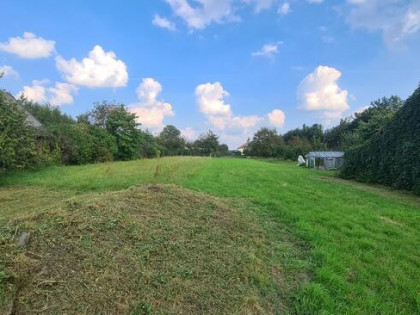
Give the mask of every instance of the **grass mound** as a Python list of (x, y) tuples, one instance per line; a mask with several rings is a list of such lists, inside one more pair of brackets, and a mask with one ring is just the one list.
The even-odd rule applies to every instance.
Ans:
[[(286, 311), (281, 294), (283, 281), (281, 270), (269, 264), (274, 240), (267, 240), (261, 226), (247, 213), (237, 211), (220, 199), (171, 185), (149, 185), (133, 187), (122, 191), (90, 195), (86, 198), (74, 199), (41, 214), (0, 224), (0, 313), (23, 314), (34, 312), (52, 313), (114, 313), (148, 314), (156, 311), (160, 313), (270, 313)], [(20, 248), (15, 243), (15, 238), (23, 231), (31, 231), (31, 238), (26, 248)]]

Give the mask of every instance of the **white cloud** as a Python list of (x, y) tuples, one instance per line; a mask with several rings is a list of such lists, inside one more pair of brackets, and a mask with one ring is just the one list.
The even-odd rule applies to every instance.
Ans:
[(283, 111), (276, 109), (269, 113), (268, 115), (268, 119), (270, 123), (276, 127), (281, 127), (284, 125), (286, 117)]
[(181, 18), (187, 25), (191, 29), (203, 29), (213, 23), (220, 23), (234, 21), (238, 21), (239, 19), (234, 13), (233, 0), (198, 0), (194, 1), (186, 0), (165, 0), (171, 7), (175, 15)]
[(14, 70), (11, 66), (3, 65), (5, 66), (0, 66), (0, 76), (2, 73), (3, 77), (11, 77), (18, 78), (19, 76), (18, 72)]
[(283, 44), (282, 42), (278, 42), (274, 44), (267, 44), (262, 47), (262, 49), (256, 52), (252, 53), (253, 56), (258, 56), (262, 57), (269, 58), (269, 59), (274, 58), (275, 55), (278, 54), (278, 49), (279, 45)]
[(355, 29), (363, 29), (372, 32), (381, 32), (386, 43), (389, 47), (398, 48), (403, 41), (408, 37), (412, 36), (420, 31), (420, 1), (390, 0), (347, 0), (349, 11), (346, 21)]
[(196, 97), (199, 110), (206, 116), (209, 123), (219, 130), (230, 129), (248, 129), (254, 127), (263, 119), (257, 116), (238, 116), (233, 114), (231, 110), (231, 106), (225, 102), (224, 98), (230, 95), (228, 92), (224, 90), (223, 86), (218, 82), (208, 83), (197, 86), (196, 91)]
[(22, 58), (30, 59), (45, 58), (51, 56), (55, 51), (55, 41), (49, 40), (39, 37), (34, 34), (29, 32), (25, 32), (22, 37), (9, 38), (8, 42), (0, 43), (0, 51), (4, 51), (13, 54), (15, 54)]
[(255, 10), (257, 13), (263, 10), (266, 10), (271, 8), (273, 4), (276, 0), (255, 0)]
[(47, 101), (46, 90), (47, 89), (43, 86), (43, 82), (35, 80), (33, 81), (32, 82), (32, 86), (24, 86), (22, 90), (16, 95), (17, 98), (24, 97), (29, 100), (35, 102), (39, 103), (43, 103)]
[(170, 104), (158, 99), (158, 97), (162, 90), (162, 87), (160, 83), (152, 78), (144, 78), (136, 91), (139, 99), (139, 103), (130, 105), (129, 107), (129, 111), (137, 115), (137, 122), (140, 123), (147, 128), (158, 130), (163, 128), (163, 121), (166, 116), (173, 116), (174, 114), (171, 104)]
[(198, 85), (195, 92), (200, 111), (206, 115), (220, 115), (227, 116), (231, 115), (231, 110), (230, 105), (224, 102), (224, 97), (230, 94), (224, 90), (222, 86), (218, 81), (214, 83), (209, 83)]
[(315, 4), (319, 4), (323, 2), (325, 0), (307, 0), (308, 3)]
[(282, 127), (285, 120), (285, 114), (280, 110), (274, 110), (265, 116), (251, 115), (246, 116), (236, 115), (232, 112), (230, 105), (225, 102), (225, 97), (229, 96), (228, 92), (224, 90), (223, 86), (218, 82), (213, 83), (208, 83), (197, 86), (196, 93), (197, 102), (199, 109), (206, 117), (209, 124), (220, 132), (222, 132), (223, 139), (226, 139), (230, 144), (244, 141), (248, 137), (260, 126), (264, 123), (269, 123), (277, 127)]
[(49, 80), (33, 80), (31, 86), (24, 86), (22, 90), (15, 96), (19, 97), (23, 97), (31, 101), (38, 103), (48, 103), (54, 106), (64, 105), (73, 103), (73, 94), (77, 94), (78, 90), (77, 87), (67, 83), (60, 82), (56, 82), (55, 85), (50, 87), (46, 86), (49, 82)]
[(289, 3), (288, 2), (284, 2), (283, 5), (282, 3), (278, 9), (278, 13), (282, 15), (286, 15), (290, 13), (291, 12), (291, 8)]
[(342, 117), (343, 113), (349, 109), (349, 106), (347, 100), (348, 94), (348, 90), (343, 90), (339, 87), (337, 82), (341, 76), (341, 72), (334, 68), (326, 66), (318, 66), (314, 71), (303, 79), (298, 88), (298, 99), (300, 102), (302, 109), (309, 111), (314, 111), (322, 113), (327, 123), (338, 119)]
[(167, 19), (159, 16), (157, 13), (152, 20), (153, 25), (163, 28), (164, 28), (170, 31), (175, 31), (176, 29), (176, 27), (174, 23)]
[(52, 105), (57, 106), (69, 104), (73, 104), (73, 97), (72, 93), (77, 94), (78, 90), (79, 89), (75, 86), (71, 84), (60, 82), (56, 82), (54, 87), (50, 87), (47, 91), (51, 94), (49, 99), (49, 103)]
[(196, 130), (191, 127), (188, 127), (180, 130), (181, 132), (182, 137), (183, 137), (187, 140), (192, 141), (196, 139), (198, 135)]
[(124, 62), (118, 59), (115, 53), (111, 51), (105, 52), (101, 46), (97, 45), (89, 52), (89, 56), (85, 58), (80, 62), (73, 58), (69, 60), (65, 60), (60, 55), (56, 59), (56, 67), (62, 72), (65, 79), (70, 83), (81, 86), (94, 87), (123, 87), (127, 85), (128, 77), (127, 68)]

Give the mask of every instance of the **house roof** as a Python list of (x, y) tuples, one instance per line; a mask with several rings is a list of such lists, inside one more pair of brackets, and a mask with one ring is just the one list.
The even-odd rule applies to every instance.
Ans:
[[(42, 127), (42, 124), (33, 116), (27, 111), (19, 104), (18, 103), (18, 107), (25, 112), (26, 116), (26, 121), (29, 125), (33, 127), (38, 128)], [(1, 95), (2, 93), (6, 100), (6, 101), (11, 102), (16, 102), (16, 99), (9, 93), (5, 91), (0, 91)]]
[(248, 147), (249, 143), (244, 143), (246, 144), (243, 144), (237, 148), (238, 150), (241, 149), (246, 149), (244, 148)]
[(335, 158), (344, 157), (344, 152), (336, 151), (312, 151), (307, 154), (306, 157), (325, 158)]

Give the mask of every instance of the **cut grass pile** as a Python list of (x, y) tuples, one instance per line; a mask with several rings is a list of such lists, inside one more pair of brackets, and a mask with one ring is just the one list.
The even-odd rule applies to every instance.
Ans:
[[(164, 158), (159, 160), (152, 160), (73, 167), (54, 168), (11, 176), (0, 180), (3, 186), (0, 190), (20, 188), (55, 190), (66, 198), (90, 198), (99, 193), (105, 198), (111, 191), (126, 188), (136, 184), (159, 183), (171, 183), (220, 198), (229, 204), (233, 212), (253, 218), (249, 236), (254, 240), (248, 249), (259, 250), (259, 243), (253, 237), (258, 234), (266, 240), (272, 240), (262, 247), (265, 254), (258, 254), (256, 260), (248, 260), (248, 277), (259, 293), (244, 296), (256, 296), (258, 308), (220, 308), (225, 313), (230, 311), (251, 312), (260, 307), (265, 312), (285, 311), (290, 310), (303, 314), (343, 314), (347, 313), (404, 314), (420, 313), (420, 198), (389, 190), (331, 178), (330, 174), (296, 167), (293, 163), (274, 163), (245, 159)], [(8, 219), (13, 212), (32, 214), (28, 199), (22, 198), (20, 205), (9, 200)], [(272, 270), (263, 277), (251, 276), (254, 266), (266, 270)], [(224, 291), (225, 295), (235, 299), (236, 294), (243, 295), (240, 291)], [(280, 305), (274, 302), (274, 292), (280, 293)], [(246, 231), (248, 224), (241, 223)], [(6, 198), (10, 193), (5, 193), (2, 198)], [(275, 269), (280, 273), (277, 279)]]
[[(220, 199), (171, 185), (148, 185), (110, 193), (94, 194), (70, 201), (37, 215), (15, 220), (1, 226), (0, 248), (2, 264), (7, 267), (7, 272), (0, 273), (0, 280), (4, 283), (3, 301), (0, 313), (10, 314), (47, 313), (133, 314), (162, 313), (273, 313), (287, 310), (289, 290), (293, 289), (284, 284), (285, 280), (279, 256), (284, 255), (281, 250), (290, 247), (290, 239), (284, 239), (285, 234), (266, 234), (250, 204), (240, 200), (241, 212)], [(27, 248), (22, 249), (14, 244), (15, 237), (23, 231), (31, 231), (32, 235)], [(274, 222), (265, 224), (265, 228), (278, 229), (278, 225)], [(299, 274), (295, 273), (296, 278), (289, 283), (298, 283)]]

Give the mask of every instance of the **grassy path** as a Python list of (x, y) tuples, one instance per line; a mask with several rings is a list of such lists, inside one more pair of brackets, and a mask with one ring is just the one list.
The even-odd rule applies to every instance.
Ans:
[[(241, 210), (241, 197), (254, 204), (255, 212), (268, 236), (277, 235), (292, 239), (282, 242), (270, 259), (277, 259), (285, 274), (291, 276), (284, 279), (284, 286), (293, 290), (299, 287), (293, 300), (294, 308), (300, 314), (328, 313), (337, 314), (349, 313), (412, 314), (420, 312), (420, 202), (418, 198), (378, 188), (330, 179), (328, 174), (297, 167), (290, 163), (268, 163), (263, 161), (236, 159), (167, 158), (158, 160), (149, 160), (75, 167), (53, 168), (34, 173), (26, 173), (0, 180), (0, 198), (7, 200), (8, 196), (3, 190), (8, 187), (19, 187), (61, 190), (66, 195), (97, 193), (124, 189), (134, 185), (152, 183), (174, 183), (190, 189), (229, 199)], [(16, 204), (9, 200), (8, 214), (17, 212)], [(257, 283), (264, 287), (264, 279), (256, 279)], [(18, 211), (27, 211), (22, 203)], [(300, 277), (296, 275), (309, 273), (309, 277)]]
[(299, 313), (352, 313), (411, 314), (420, 312), (420, 203), (418, 198), (406, 197), (395, 198), (395, 193), (364, 191), (362, 186), (321, 179), (319, 173), (284, 163), (277, 164), (250, 160), (212, 160), (195, 176), (184, 183), (187, 187), (220, 196), (249, 198), (258, 204), (264, 210), (273, 213), (292, 230), (294, 234), (305, 241), (311, 249), (310, 261), (312, 274), (311, 282), (302, 286), (296, 301), (296, 307)]

